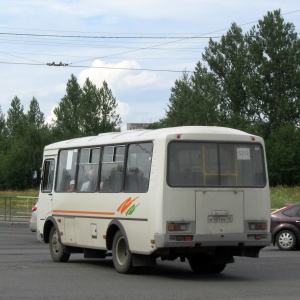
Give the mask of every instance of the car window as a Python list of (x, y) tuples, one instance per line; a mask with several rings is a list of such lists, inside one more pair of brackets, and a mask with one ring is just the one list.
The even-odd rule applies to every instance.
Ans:
[(282, 212), (285, 215), (289, 217), (296, 216), (296, 215), (300, 216), (299, 207), (300, 206), (294, 206)]

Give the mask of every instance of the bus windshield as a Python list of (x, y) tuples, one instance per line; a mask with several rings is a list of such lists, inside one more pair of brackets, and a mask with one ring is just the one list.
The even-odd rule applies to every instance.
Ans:
[(174, 187), (264, 187), (266, 184), (266, 176), (264, 166), (263, 150), (261, 145), (257, 143), (224, 143), (202, 142), (185, 142), (178, 141), (169, 143), (168, 152), (168, 157), (167, 180), (169, 186)]

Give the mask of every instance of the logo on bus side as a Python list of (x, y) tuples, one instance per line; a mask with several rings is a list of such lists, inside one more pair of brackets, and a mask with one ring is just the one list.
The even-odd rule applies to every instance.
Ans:
[(139, 198), (139, 196), (133, 199), (130, 197), (123, 202), (118, 208), (117, 211), (121, 213), (122, 215), (125, 211), (125, 216), (132, 215), (135, 210), (140, 203), (138, 204), (132, 204), (135, 200)]

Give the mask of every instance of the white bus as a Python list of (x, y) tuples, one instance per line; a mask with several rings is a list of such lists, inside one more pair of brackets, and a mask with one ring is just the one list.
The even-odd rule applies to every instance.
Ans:
[(99, 134), (95, 136), (73, 139), (52, 144), (45, 147), (43, 161), (43, 172), (40, 189), (38, 208), (38, 239), (50, 244), (50, 253), (54, 261), (67, 262), (71, 253), (83, 253), (85, 258), (104, 258), (111, 255), (115, 269), (121, 273), (132, 273), (140, 266), (154, 266), (157, 259), (188, 261), (193, 271), (199, 273), (218, 273), (223, 271), (227, 263), (234, 263), (234, 256), (258, 257), (259, 251), (270, 243), (270, 201), (265, 150), (262, 138), (235, 129), (216, 127), (187, 126), (152, 130), (140, 130)]

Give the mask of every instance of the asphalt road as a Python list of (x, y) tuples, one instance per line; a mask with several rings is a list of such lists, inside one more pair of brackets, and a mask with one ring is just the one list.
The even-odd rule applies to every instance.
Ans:
[(300, 299), (300, 251), (283, 252), (271, 246), (261, 251), (260, 259), (246, 258), (236, 258), (236, 262), (227, 266), (223, 272), (217, 275), (201, 276), (194, 274), (191, 270), (187, 262), (183, 263), (179, 261), (167, 262), (159, 261), (155, 268), (141, 270), (137, 275), (125, 275), (117, 273), (114, 268), (111, 259), (83, 259), (82, 254), (72, 254), (68, 263), (56, 263), (52, 261), (47, 244), (40, 243), (36, 239), (35, 233), (30, 232), (28, 226), (5, 224), (0, 222), (0, 299), (109, 299), (176, 299), (216, 299), (281, 300)]

